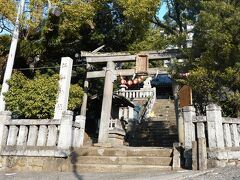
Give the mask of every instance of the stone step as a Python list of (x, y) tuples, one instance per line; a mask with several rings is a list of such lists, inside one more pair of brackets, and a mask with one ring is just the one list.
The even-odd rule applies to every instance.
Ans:
[(143, 139), (145, 140), (139, 139), (136, 138), (136, 139), (131, 142), (147, 143), (158, 143), (156, 144), (161, 143), (170, 143), (175, 142), (178, 140), (174, 138), (170, 139), (159, 139), (147, 138)]
[(160, 137), (172, 136), (177, 135), (177, 132), (175, 131), (153, 131), (144, 130), (140, 131), (136, 131), (135, 135), (134, 133), (133, 136), (137, 136), (140, 135), (138, 136), (146, 135)]
[(171, 171), (172, 167), (170, 166), (149, 165), (115, 165), (109, 164), (111, 165), (103, 164), (78, 164), (74, 165), (74, 170), (82, 173), (99, 172), (112, 172), (110, 173), (117, 172), (141, 172), (158, 171)]
[[(147, 124), (151, 124), (149, 123), (156, 124), (166, 123), (169, 121), (166, 121), (166, 117), (151, 117), (153, 118), (149, 118), (147, 122), (145, 123)], [(171, 118), (174, 119), (176, 118)]]
[(176, 140), (164, 141), (151, 141), (153, 140), (146, 141), (142, 141), (134, 140), (136, 141), (132, 141), (130, 145), (129, 143), (130, 146), (138, 145), (140, 147), (145, 147), (143, 146), (149, 147), (147, 146), (158, 147), (166, 147), (171, 148), (173, 147), (173, 143), (177, 141)]
[(150, 127), (155, 128), (165, 128), (165, 129), (170, 127), (173, 126), (177, 126), (173, 123), (157, 123), (159, 124), (155, 123), (157, 124), (151, 123), (147, 123), (149, 124), (143, 124), (135, 127), (138, 128), (139, 127), (140, 128), (142, 127), (145, 128), (147, 127), (152, 128)]
[(158, 129), (164, 129), (162, 130), (172, 128), (176, 128), (178, 127), (174, 124), (163, 124), (161, 125), (148, 125), (138, 126), (135, 128), (139, 128), (137, 127), (141, 128), (145, 128)]
[(162, 136), (163, 135), (169, 135), (170, 133), (170, 131), (168, 130), (152, 130), (145, 129), (137, 131), (136, 131), (135, 135), (147, 134), (156, 135)]
[(131, 142), (130, 146), (131, 144), (131, 146), (144, 147), (169, 147), (169, 148), (173, 147), (173, 143), (175, 142), (162, 143), (150, 142), (143, 142), (145, 143), (139, 142)]
[(177, 136), (177, 133), (175, 132), (168, 132), (154, 131), (150, 131), (145, 130), (141, 131), (137, 131), (134, 135), (135, 136), (143, 136), (141, 135), (147, 136), (145, 135), (156, 137), (171, 137), (175, 136), (173, 137)]
[(78, 156), (77, 160), (78, 164), (104, 164), (123, 165), (151, 165), (166, 166), (170, 166), (172, 162), (172, 157), (155, 157), (137, 156), (138, 157), (130, 156), (125, 157), (113, 156)]
[(159, 157), (171, 157), (172, 155), (172, 149), (170, 148), (144, 148), (132, 147), (114, 148), (108, 148), (90, 147), (85, 147), (75, 150), (76, 155), (81, 156), (115, 156), (119, 157), (126, 156), (138, 156)]
[(155, 122), (170, 123), (175, 123), (176, 125), (176, 119), (174, 118), (164, 117), (160, 116), (156, 117), (158, 116), (154, 117), (152, 117), (150, 122), (155, 123)]
[(174, 138), (170, 139), (159, 139), (147, 138), (143, 139), (145, 140), (139, 139), (136, 138), (136, 139), (131, 142), (146, 143), (157, 143), (155, 144), (162, 143), (170, 143), (175, 142), (178, 140)]
[(154, 137), (148, 136), (142, 137), (144, 136), (140, 137), (134, 137), (133, 141), (142, 141), (144, 142), (149, 141), (154, 141), (159, 142), (159, 141), (161, 142), (166, 141), (166, 142), (170, 141), (174, 141), (178, 139), (177, 137), (178, 137), (176, 134), (175, 136), (171, 136), (167, 137), (168, 136), (160, 137), (156, 136)]
[(168, 143), (169, 142), (173, 142), (178, 140), (177, 136), (171, 138), (169, 136), (169, 138), (167, 137), (163, 138), (159, 138), (145, 137), (139, 138), (135, 137), (132, 141), (134, 142), (138, 141), (139, 142), (154, 142), (158, 143), (159, 142), (163, 143), (164, 142)]
[(144, 127), (146, 128), (140, 128), (142, 129), (138, 128), (140, 129), (136, 129), (136, 132), (153, 132), (156, 133), (154, 132), (159, 133), (167, 133), (177, 131), (177, 128), (173, 127), (165, 128), (149, 127)]
[(142, 136), (146, 137), (146, 135), (149, 139), (149, 137), (156, 138), (164, 139), (171, 138), (175, 138), (179, 135), (175, 134), (162, 134), (158, 133), (160, 134), (156, 133), (138, 133), (140, 134), (135, 134), (135, 137), (139, 137), (137, 136), (142, 137)]

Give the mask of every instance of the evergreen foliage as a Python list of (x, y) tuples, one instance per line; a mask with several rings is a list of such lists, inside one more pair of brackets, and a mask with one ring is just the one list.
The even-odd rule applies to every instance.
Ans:
[(185, 79), (180, 78), (182, 83), (189, 84), (193, 89), (193, 96), (194, 104), (197, 108), (200, 114), (204, 113), (204, 105), (213, 102), (219, 104), (223, 109), (224, 115), (234, 117), (240, 116), (240, 100), (239, 98), (240, 86), (240, 29), (239, 25), (240, 19), (240, 4), (236, 1), (223, 1), (212, 0), (210, 1), (201, 1), (201, 10), (196, 23), (194, 31), (195, 35), (192, 49), (186, 51), (189, 59), (187, 60), (177, 68), (175, 68), (175, 78), (179, 72), (188, 72), (191, 74)]
[[(9, 91), (5, 94), (5, 98), (7, 109), (11, 111), (15, 117), (22, 118), (52, 118), (54, 111), (58, 89), (58, 75), (49, 76), (47, 75), (41, 75), (38, 71), (33, 79), (29, 79), (20, 72), (15, 72), (12, 76), (11, 80), (8, 81), (9, 87), (10, 85)], [(83, 91), (81, 87), (77, 85), (71, 85), (70, 89), (70, 93), (68, 109), (71, 110), (75, 110), (80, 107), (83, 95)]]

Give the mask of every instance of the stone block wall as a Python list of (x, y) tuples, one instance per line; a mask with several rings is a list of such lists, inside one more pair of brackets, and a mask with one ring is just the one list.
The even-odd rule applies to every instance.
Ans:
[(70, 158), (65, 159), (67, 158), (41, 157), (34, 157), (6, 156), (0, 156), (0, 170), (6, 170), (10, 169), (14, 171), (40, 171), (49, 172), (54, 171), (63, 172), (67, 172), (72, 170), (73, 165)]

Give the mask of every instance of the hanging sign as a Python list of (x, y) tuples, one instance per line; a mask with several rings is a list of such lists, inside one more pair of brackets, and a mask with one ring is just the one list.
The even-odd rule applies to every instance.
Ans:
[(138, 54), (136, 57), (136, 74), (147, 74), (148, 72), (148, 68), (149, 62), (148, 55), (144, 54)]

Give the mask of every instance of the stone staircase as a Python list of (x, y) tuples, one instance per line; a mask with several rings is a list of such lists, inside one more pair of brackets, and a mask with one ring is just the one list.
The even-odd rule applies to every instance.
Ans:
[(128, 140), (129, 146), (133, 146), (137, 147), (140, 146), (161, 147), (172, 147), (174, 142), (177, 142), (178, 140), (176, 121), (175, 110), (173, 101), (169, 99), (157, 99), (154, 105), (151, 113), (151, 117), (147, 119), (138, 125), (135, 126), (134, 131), (130, 132), (128, 136)]
[[(174, 105), (172, 100), (166, 99), (157, 99), (153, 107), (150, 118), (135, 126), (128, 136), (128, 140), (129, 146), (113, 147), (105, 148), (107, 147), (98, 147), (94, 146), (88, 147), (83, 147), (79, 149), (75, 149), (70, 157), (71, 162), (68, 168), (74, 172), (86, 173), (89, 172), (131, 172), (164, 171), (168, 171), (172, 170), (173, 160), (173, 142), (177, 142), (177, 132), (175, 116)], [(139, 105), (147, 103), (145, 101), (138, 101)]]
[(82, 173), (91, 172), (129, 172), (164, 171), (169, 171), (173, 168), (171, 167), (172, 163), (172, 156), (173, 152), (172, 148), (160, 148), (138, 147), (139, 148), (131, 147), (105, 148), (96, 147), (83, 147), (72, 152), (71, 159), (71, 163), (73, 167), (74, 171)]

